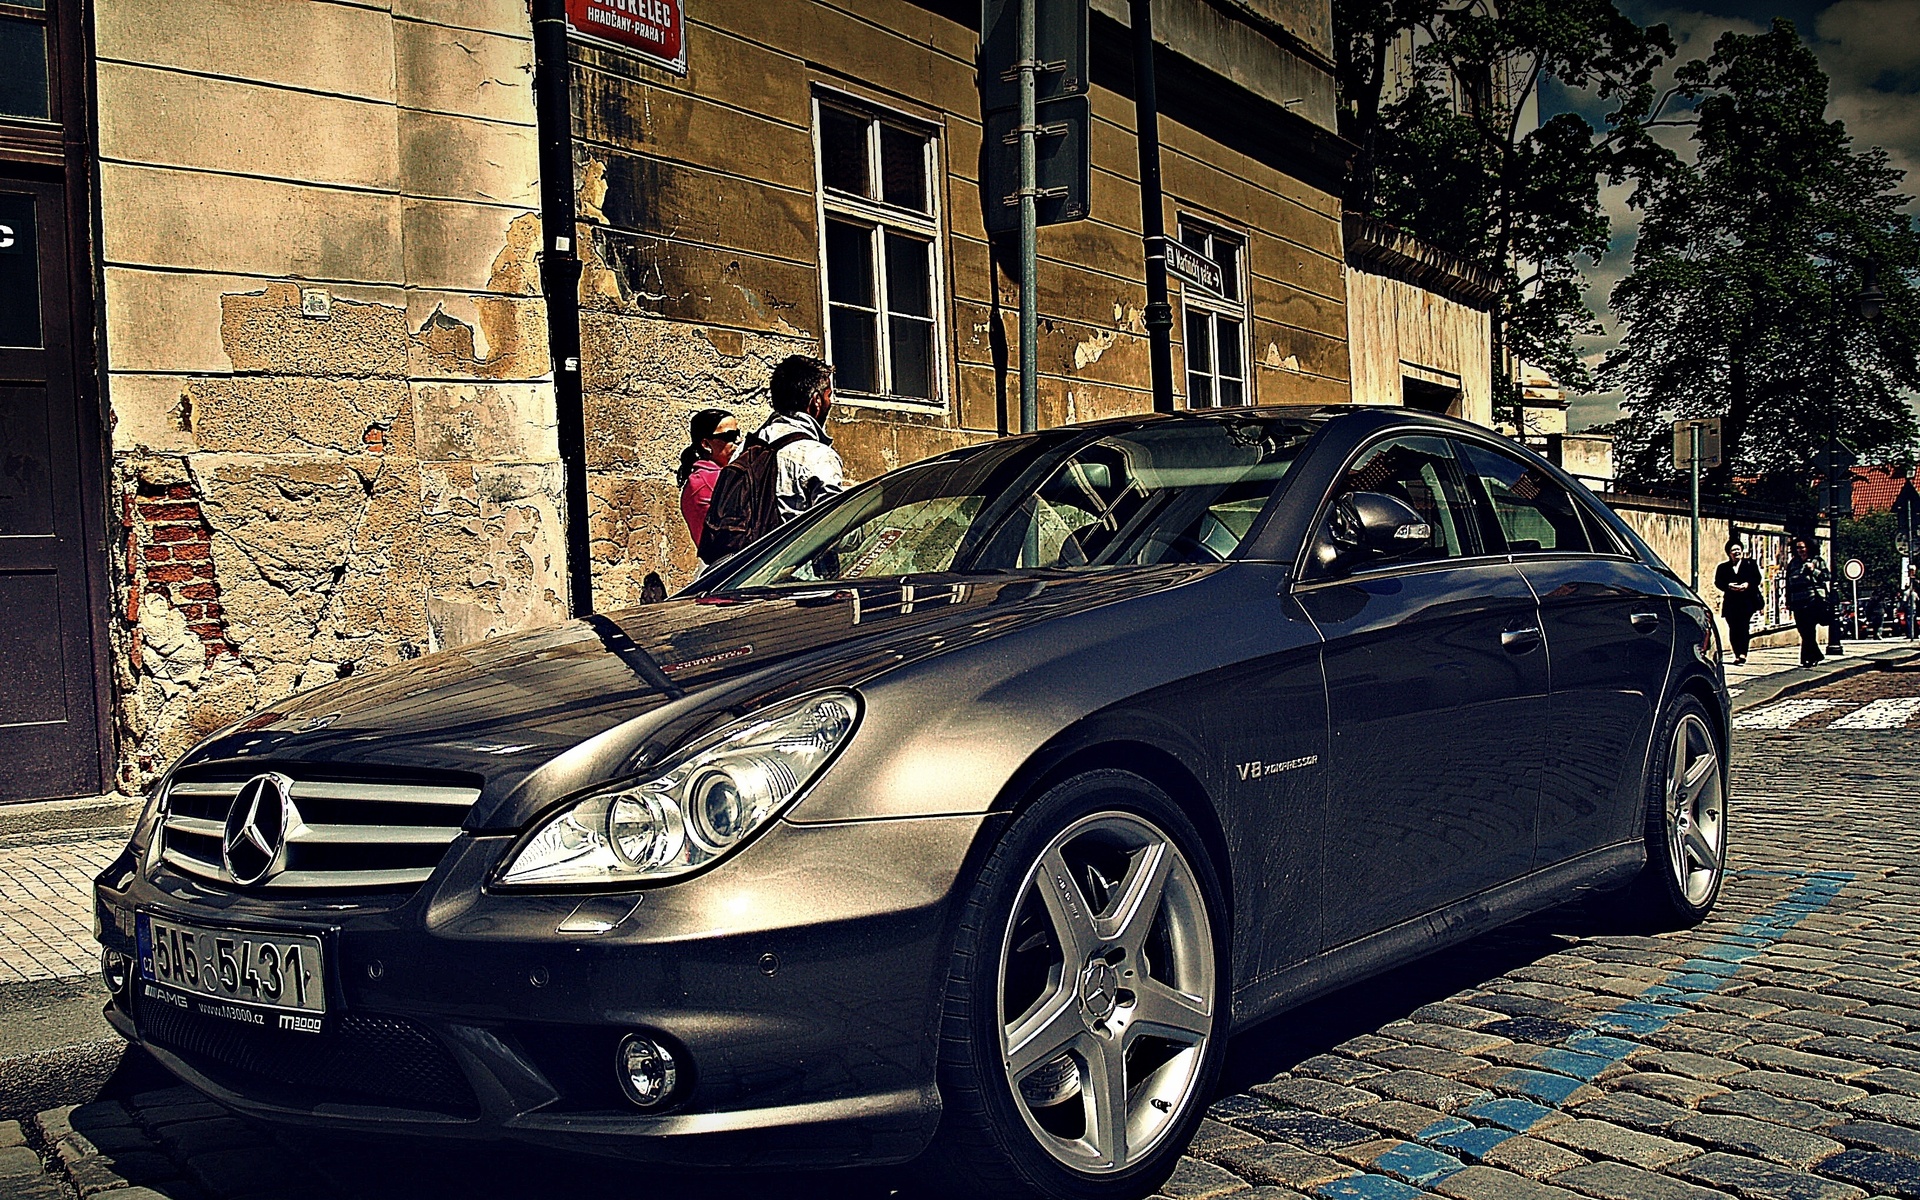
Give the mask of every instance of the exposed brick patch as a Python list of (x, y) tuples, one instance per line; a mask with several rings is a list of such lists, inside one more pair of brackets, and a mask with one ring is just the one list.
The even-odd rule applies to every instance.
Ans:
[[(190, 630), (202, 640), (209, 661), (223, 654), (237, 654), (237, 646), (229, 637), (219, 599), (221, 591), (211, 553), (211, 529), (190, 483), (139, 486), (137, 494), (123, 498), (123, 524), (127, 541), (128, 600), (126, 618), (129, 624), (137, 623), (143, 596), (160, 596), (187, 618)], [(131, 639), (133, 667), (140, 670), (140, 643), (137, 637)]]

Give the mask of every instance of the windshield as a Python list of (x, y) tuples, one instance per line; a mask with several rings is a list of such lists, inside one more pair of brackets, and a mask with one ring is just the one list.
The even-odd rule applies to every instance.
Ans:
[(1095, 569), (1115, 566), (1225, 561), (1238, 550), (1317, 425), (1296, 418), (1169, 422), (1082, 440), (996, 443), (893, 471), (843, 495), (735, 570), (719, 585), (728, 589), (938, 573), (982, 573), (1021, 569)]

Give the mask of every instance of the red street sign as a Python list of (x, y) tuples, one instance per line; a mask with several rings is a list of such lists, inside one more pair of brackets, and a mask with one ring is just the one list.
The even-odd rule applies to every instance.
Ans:
[(601, 44), (635, 54), (655, 64), (684, 75), (686, 68), (686, 51), (683, 0), (565, 0), (569, 33), (581, 40)]

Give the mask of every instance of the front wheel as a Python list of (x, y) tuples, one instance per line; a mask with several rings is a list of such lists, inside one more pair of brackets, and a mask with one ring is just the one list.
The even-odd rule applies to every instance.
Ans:
[(1705, 706), (1689, 695), (1671, 706), (1655, 747), (1657, 769), (1650, 773), (1645, 830), (1648, 861), (1633, 891), (1645, 916), (1663, 927), (1687, 927), (1704, 919), (1716, 901), (1724, 877), (1727, 848), (1726, 766), (1721, 743)]
[(1100, 770), (1074, 777), (1049, 790), (1014, 820), (984, 863), (963, 912), (949, 975), (941, 1044), (942, 1127), (928, 1161), (930, 1181), (949, 1194), (1089, 1200), (1147, 1195), (1168, 1177), (1197, 1125), (1218, 1074), (1226, 1032), (1223, 897), (1216, 871), (1192, 822), (1162, 789), (1128, 771)]

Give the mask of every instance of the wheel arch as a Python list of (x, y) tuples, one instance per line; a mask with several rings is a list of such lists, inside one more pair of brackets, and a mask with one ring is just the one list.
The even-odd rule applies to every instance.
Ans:
[(1234, 875), (1223, 825), (1213, 798), (1197, 773), (1176, 751), (1136, 730), (1103, 729), (1097, 720), (1068, 728), (1035, 752), (1011, 777), (993, 803), (993, 811), (1010, 815), (1070, 776), (1094, 769), (1121, 769), (1141, 776), (1167, 793), (1195, 825), (1220, 880), (1227, 911), (1223, 915), (1227, 925), (1222, 945), (1231, 948), (1235, 917)]

